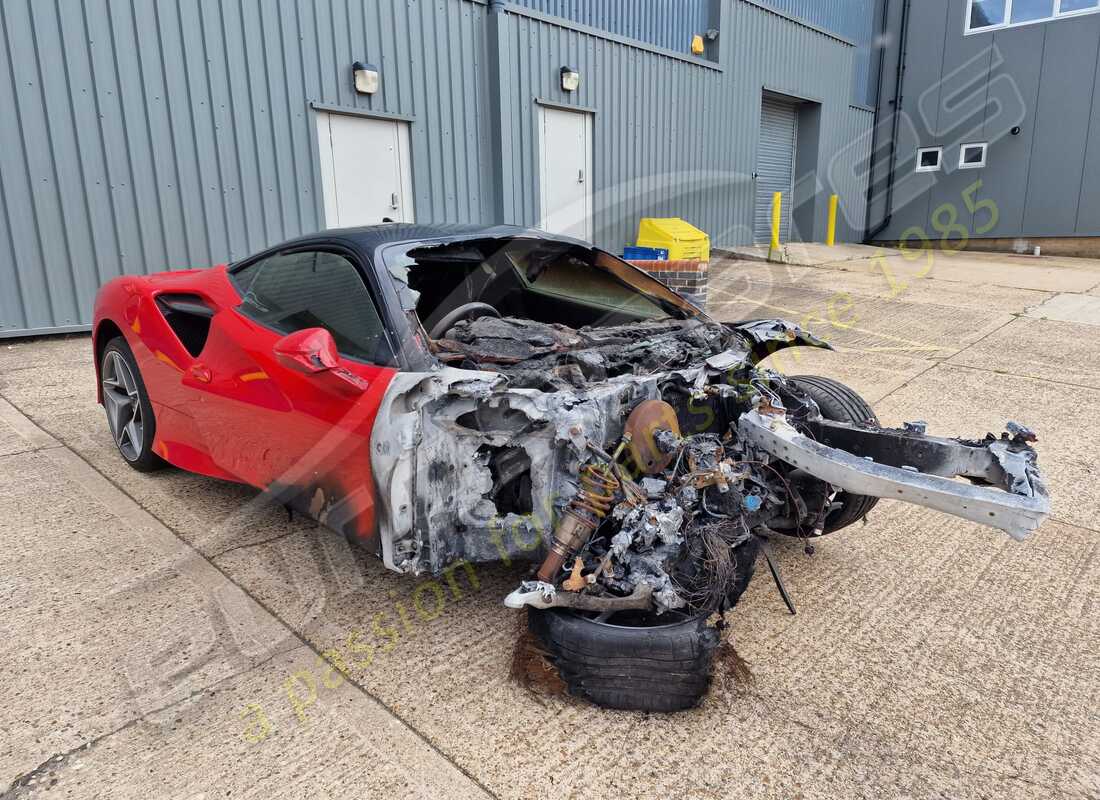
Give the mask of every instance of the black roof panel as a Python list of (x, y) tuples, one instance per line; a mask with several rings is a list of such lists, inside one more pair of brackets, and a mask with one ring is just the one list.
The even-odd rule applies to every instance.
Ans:
[(570, 237), (561, 236), (536, 229), (512, 225), (429, 224), (413, 223), (385, 223), (368, 226), (323, 230), (283, 243), (279, 247), (320, 239), (343, 240), (369, 253), (381, 246), (394, 243), (447, 239), (492, 238), (496, 237), (521, 236), (568, 242), (588, 246), (592, 246)]

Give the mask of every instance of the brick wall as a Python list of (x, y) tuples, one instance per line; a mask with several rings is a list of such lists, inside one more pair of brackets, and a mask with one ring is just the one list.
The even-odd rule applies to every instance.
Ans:
[(669, 260), (667, 261), (630, 261), (630, 263), (644, 270), (690, 300), (704, 310), (706, 305), (709, 262), (689, 260)]

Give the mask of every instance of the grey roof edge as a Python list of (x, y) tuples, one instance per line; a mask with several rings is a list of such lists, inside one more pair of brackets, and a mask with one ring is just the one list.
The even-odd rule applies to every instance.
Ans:
[(858, 44), (854, 41), (831, 31), (762, 3), (757, 0), (734, 0), (754, 7), (784, 19), (825, 36), (850, 47), (857, 48)]
[(644, 42), (639, 40), (575, 22), (566, 18), (548, 14), (510, 2), (504, 2), (503, 9), (508, 13), (529, 18), (581, 33), (680, 61), (684, 63), (718, 72), (724, 72), (724, 68), (717, 63)]

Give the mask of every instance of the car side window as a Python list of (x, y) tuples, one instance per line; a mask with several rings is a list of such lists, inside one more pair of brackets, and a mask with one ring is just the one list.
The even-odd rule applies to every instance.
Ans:
[(270, 256), (232, 273), (232, 278), (243, 300), (238, 309), (247, 316), (282, 333), (291, 333), (305, 328), (322, 327), (331, 333), (341, 354), (372, 363), (392, 365), (394, 361), (380, 313), (358, 270), (349, 259), (339, 254), (325, 251), (303, 251)]

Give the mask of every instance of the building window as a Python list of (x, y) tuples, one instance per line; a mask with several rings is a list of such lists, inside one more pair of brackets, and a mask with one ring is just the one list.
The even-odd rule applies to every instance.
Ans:
[(939, 171), (941, 168), (943, 147), (918, 148), (917, 155), (916, 172), (932, 172)]
[(973, 169), (982, 168), (986, 165), (987, 143), (972, 143), (962, 145), (960, 149), (960, 154), (959, 169)]
[(1050, 18), (1054, 15), (1055, 0), (1013, 0), (1011, 6), (1010, 23), (1015, 24), (1037, 21)]
[(1100, 12), (1100, 0), (968, 0), (966, 26), (966, 34), (975, 33), (1002, 28), (1033, 24), (1060, 18)]
[(968, 20), (968, 30), (975, 30), (1001, 26), (1005, 20), (1006, 4), (1007, 0), (972, 0)]

